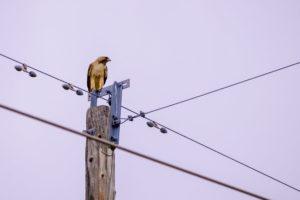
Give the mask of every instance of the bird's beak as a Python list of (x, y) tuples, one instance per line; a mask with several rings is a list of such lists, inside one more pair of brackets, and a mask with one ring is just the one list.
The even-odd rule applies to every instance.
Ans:
[(107, 62), (110, 62), (112, 60), (109, 58), (107, 58)]

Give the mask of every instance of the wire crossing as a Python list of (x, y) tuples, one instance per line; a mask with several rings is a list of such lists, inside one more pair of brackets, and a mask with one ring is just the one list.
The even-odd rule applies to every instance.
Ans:
[[(219, 155), (232, 161), (245, 167), (266, 177), (269, 178), (274, 181), (290, 188), (300, 193), (300, 189), (297, 188), (268, 174), (249, 165), (219, 151), (186, 135), (175, 130), (154, 120), (150, 118), (145, 116), (146, 113), (141, 114), (125, 106), (120, 106), (124, 109), (136, 115), (134, 118), (139, 117), (141, 117), (147, 120), (149, 120), (163, 127), (173, 133), (181, 137), (207, 149), (214, 152)], [(300, 62), (295, 63), (272, 71), (241, 81), (210, 92), (206, 93), (206, 95), (234, 86), (235, 85), (241, 84), (243, 83), (265, 75), (291, 67), (295, 65), (300, 64)], [(39, 69), (26, 65), (29, 69), (30, 68), (39, 72), (47, 76), (63, 83), (70, 84), (66, 81), (56, 77)], [(26, 64), (15, 59), (0, 53), (0, 57), (1, 56), (17, 63), (22, 65)], [(79, 89), (88, 94), (93, 95), (95, 94), (91, 93), (90, 93), (86, 90), (72, 84), (71, 85), (75, 88)], [(101, 97), (101, 98), (107, 102), (107, 99)], [(158, 129), (160, 128), (156, 127), (154, 127)], [(204, 93), (202, 96), (205, 95)]]
[(136, 151), (130, 149), (113, 143), (106, 140), (81, 132), (75, 130), (54, 122), (49, 121), (40, 117), (30, 114), (2, 104), (0, 102), (0, 108), (7, 110), (32, 119), (49, 125), (63, 130), (68, 132), (94, 140), (101, 143), (121, 150), (134, 155), (140, 158), (142, 158), (156, 163), (173, 169), (192, 176), (208, 181), (227, 188), (259, 199), (264, 200), (268, 200), (268, 199), (262, 196), (245, 190), (238, 187), (234, 186), (228, 184), (209, 177), (202, 175), (198, 173), (181, 167), (164, 161), (158, 159)]
[(274, 73), (287, 69), (300, 64), (300, 62), (298, 62), (282, 67), (266, 72), (265, 73), (254, 76), (235, 83), (230, 84), (226, 86), (213, 90), (208, 92), (197, 95), (196, 96), (185, 99), (171, 104), (157, 108), (147, 112), (144, 113), (147, 114), (148, 114), (163, 110), (177, 105), (185, 103), (189, 101), (197, 99), (211, 94), (216, 93), (229, 88), (246, 83), (247, 82), (260, 78)]

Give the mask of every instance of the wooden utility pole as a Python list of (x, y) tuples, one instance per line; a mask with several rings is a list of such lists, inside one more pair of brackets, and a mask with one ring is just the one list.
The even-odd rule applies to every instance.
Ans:
[[(130, 80), (128, 79), (120, 82), (115, 82), (111, 85), (101, 89), (100, 91), (93, 91), (89, 94), (91, 98), (91, 107), (88, 109), (86, 117), (86, 123), (87, 133), (114, 143), (119, 144), (119, 136), (121, 120), (122, 90), (128, 88), (130, 85)], [(115, 200), (116, 193), (115, 188), (115, 158), (114, 151), (108, 146), (89, 139), (87, 139), (86, 146), (86, 200)], [(97, 99), (109, 95), (109, 101), (110, 107), (106, 106), (97, 106)]]
[[(86, 155), (85, 159), (86, 165), (86, 200), (114, 200), (116, 195), (115, 186), (115, 158), (114, 151), (108, 146), (92, 140), (87, 139), (86, 144)], [(100, 138), (109, 140), (109, 135), (110, 127), (109, 123), (110, 107), (101, 105), (103, 106), (93, 107), (87, 110), (86, 120), (86, 124), (87, 130), (94, 129), (94, 135)]]

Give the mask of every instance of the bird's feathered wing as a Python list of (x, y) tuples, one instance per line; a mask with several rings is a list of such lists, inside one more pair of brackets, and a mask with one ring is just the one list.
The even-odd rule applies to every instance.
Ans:
[(106, 65), (105, 67), (104, 72), (104, 83), (105, 85), (107, 78), (108, 74), (108, 70)]
[(89, 65), (87, 77), (87, 87), (89, 92), (91, 92), (91, 84), (90, 86), (91, 82), (90, 79), (91, 81), (91, 73), (93, 66), (91, 65)]

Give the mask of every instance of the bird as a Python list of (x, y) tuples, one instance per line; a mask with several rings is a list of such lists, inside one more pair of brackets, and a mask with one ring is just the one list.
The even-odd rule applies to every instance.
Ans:
[(91, 92), (95, 91), (96, 92), (100, 92), (104, 85), (107, 79), (108, 73), (108, 72), (106, 64), (111, 61), (109, 57), (105, 56), (100, 56), (102, 57), (99, 57), (93, 62), (89, 65), (87, 76), (87, 83), (88, 91)]

